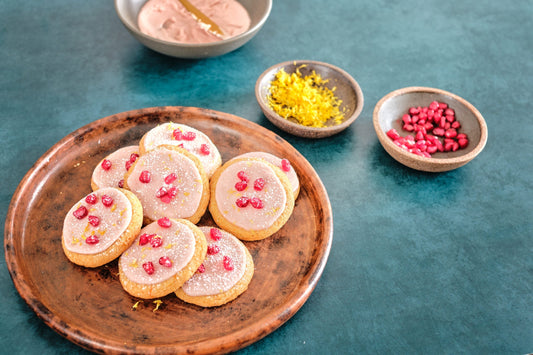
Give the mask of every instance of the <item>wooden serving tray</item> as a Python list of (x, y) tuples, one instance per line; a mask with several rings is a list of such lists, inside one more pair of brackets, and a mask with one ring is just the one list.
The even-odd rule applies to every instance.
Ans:
[[(24, 177), (13, 196), (6, 219), (4, 245), (7, 265), (16, 288), (26, 302), (46, 324), (69, 340), (89, 350), (105, 353), (222, 353), (240, 349), (270, 334), (299, 310), (314, 289), (324, 269), (332, 243), (333, 229), (331, 206), (325, 189), (319, 177), (303, 156), (288, 143), (271, 131), (237, 116), (205, 109), (184, 107), (156, 107), (120, 113), (95, 121), (66, 136), (41, 157)], [(235, 300), (220, 307), (204, 308), (185, 303), (172, 294), (161, 298), (162, 303), (156, 312), (153, 301), (136, 299), (123, 291), (118, 278), (117, 260), (93, 270), (70, 263), (62, 251), (61, 236), (64, 217), (73, 204), (91, 191), (90, 180), (93, 169), (103, 157), (123, 146), (137, 144), (144, 133), (155, 126), (168, 121), (179, 122), (201, 130), (211, 138), (220, 151), (224, 162), (239, 154), (251, 151), (265, 151), (290, 160), (300, 179), (301, 189), (293, 214), (287, 224), (273, 236), (257, 242), (245, 242), (254, 259), (255, 273), (247, 291)], [(215, 225), (208, 212), (198, 225)], [(138, 308), (132, 308), (139, 300)]]

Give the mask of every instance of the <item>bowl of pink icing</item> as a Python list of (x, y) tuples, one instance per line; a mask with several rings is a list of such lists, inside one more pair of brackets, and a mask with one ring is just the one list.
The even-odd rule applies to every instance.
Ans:
[(128, 31), (141, 43), (152, 50), (167, 55), (180, 58), (198, 59), (223, 55), (242, 46), (254, 37), (265, 23), (271, 11), (272, 5), (272, 0), (115, 0), (115, 8), (119, 18)]

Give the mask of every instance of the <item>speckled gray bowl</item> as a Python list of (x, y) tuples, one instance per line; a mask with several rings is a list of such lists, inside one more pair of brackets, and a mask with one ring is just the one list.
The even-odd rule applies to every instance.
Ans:
[[(386, 151), (399, 162), (413, 169), (430, 172), (441, 172), (456, 169), (466, 164), (476, 157), (484, 148), (487, 140), (488, 132), (486, 123), (479, 111), (471, 104), (459, 96), (443, 90), (424, 87), (408, 87), (391, 92), (382, 98), (375, 107), (373, 114), (373, 124), (379, 140)], [(456, 118), (462, 124), (458, 132), (468, 134), (469, 143), (467, 147), (453, 152), (436, 152), (431, 158), (421, 157), (398, 147), (385, 133), (392, 128), (396, 129), (401, 136), (405, 136), (410, 133), (402, 130), (401, 116), (406, 113), (410, 107), (427, 106), (434, 100), (447, 103), (450, 108), (454, 109)]]
[(227, 39), (211, 43), (197, 44), (178, 43), (159, 40), (146, 35), (139, 30), (137, 20), (138, 14), (141, 8), (147, 0), (115, 0), (115, 9), (119, 18), (130, 33), (140, 42), (147, 47), (157, 52), (167, 55), (179, 58), (194, 59), (198, 59), (219, 56), (232, 51), (242, 46), (254, 37), (262, 27), (266, 21), (271, 11), (272, 5), (272, 0), (238, 0), (249, 13), (251, 20), (250, 28), (245, 32), (237, 36)]
[[(279, 128), (294, 135), (307, 138), (321, 138), (330, 136), (340, 132), (350, 126), (360, 114), (363, 108), (364, 102), (363, 93), (359, 85), (347, 72), (333, 65), (317, 61), (301, 60), (289, 61), (274, 65), (265, 71), (258, 79), (256, 83), (255, 90), (256, 97), (259, 104), (267, 119)], [(324, 79), (328, 79), (329, 81), (326, 86), (331, 89), (335, 87), (335, 94), (342, 102), (341, 109), (345, 109), (345, 119), (339, 124), (327, 123), (327, 127), (320, 128), (314, 127), (309, 127), (284, 118), (279, 115), (270, 108), (267, 98), (269, 95), (270, 86), (276, 75), (283, 68), (288, 75), (294, 73), (298, 67), (303, 77), (306, 76), (314, 71)], [(306, 67), (300, 68), (303, 64)]]

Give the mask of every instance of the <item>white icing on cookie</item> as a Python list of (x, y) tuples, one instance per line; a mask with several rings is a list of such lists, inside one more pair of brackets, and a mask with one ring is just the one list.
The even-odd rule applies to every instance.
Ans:
[[(249, 230), (262, 230), (271, 227), (282, 213), (287, 202), (287, 197), (286, 192), (282, 183), (271, 166), (260, 160), (250, 160), (237, 162), (227, 166), (222, 172), (219, 177), (215, 187), (215, 196), (217, 205), (220, 212), (228, 221), (242, 228)], [(248, 178), (247, 187), (240, 192), (236, 185), (243, 181), (239, 176), (242, 171)], [(258, 190), (254, 187), (255, 183), (258, 179), (262, 179), (264, 183), (263, 189)], [(239, 201), (241, 198), (248, 199), (249, 203), (244, 207), (239, 207)], [(262, 207), (257, 209), (252, 203), (255, 198), (261, 201)]]
[(289, 165), (286, 167), (282, 165), (282, 159), (276, 156), (266, 152), (249, 152), (238, 156), (232, 159), (244, 158), (242, 157), (260, 158), (265, 160), (281, 169), (287, 176), (291, 185), (292, 189), (295, 194), (299, 191), (299, 180), (297, 175), (294, 169)]
[(66, 249), (72, 252), (83, 254), (96, 254), (105, 250), (113, 244), (126, 230), (132, 219), (132, 207), (131, 203), (124, 193), (115, 188), (102, 188), (88, 195), (79, 201), (70, 209), (65, 218), (63, 229), (63, 241)]
[[(154, 221), (165, 216), (173, 218), (189, 218), (196, 212), (199, 207), (203, 191), (203, 184), (201, 175), (193, 160), (179, 152), (162, 147), (158, 147), (139, 157), (136, 163), (131, 169), (131, 173), (126, 180), (127, 186), (141, 201), (144, 215)], [(148, 183), (141, 175), (149, 174), (150, 177)]]
[(189, 126), (172, 122), (157, 126), (146, 133), (142, 141), (146, 152), (161, 145), (174, 145), (183, 147), (193, 154), (198, 157), (208, 177), (210, 177), (221, 164), (221, 157), (218, 150), (207, 135), (200, 131)]
[[(140, 234), (133, 243), (121, 256), (119, 260), (121, 270), (128, 279), (136, 283), (149, 285), (162, 282), (173, 276), (184, 268), (192, 259), (195, 249), (195, 237), (193, 232), (190, 227), (181, 221), (171, 220), (171, 226), (167, 228), (161, 227), (157, 221), (152, 223), (141, 229)], [(154, 271), (149, 275), (150, 267), (149, 262)]]
[[(182, 286), (183, 291), (190, 296), (206, 296), (213, 295), (228, 291), (242, 278), (245, 272), (246, 264), (246, 259), (245, 246), (235, 237), (229, 233), (213, 227), (199, 227), (204, 234), (208, 243), (208, 251), (206, 257), (198, 271)], [(218, 231), (214, 240), (211, 235), (211, 229)], [(226, 266), (224, 261), (226, 258)]]
[(127, 171), (127, 165), (132, 164), (136, 158), (131, 154), (139, 155), (139, 151), (138, 146), (128, 146), (119, 149), (104, 158), (95, 168), (92, 175), (92, 180), (99, 188), (108, 187), (120, 187), (120, 181), (124, 179), (124, 175)]

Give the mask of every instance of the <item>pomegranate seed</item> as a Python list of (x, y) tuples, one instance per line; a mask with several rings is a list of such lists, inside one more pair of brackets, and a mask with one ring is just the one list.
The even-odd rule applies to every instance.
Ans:
[(405, 124), (403, 127), (403, 129), (410, 132), (414, 131), (414, 126), (411, 124)]
[(391, 129), (386, 132), (387, 136), (393, 140), (400, 138), (400, 134), (394, 129)]
[(161, 256), (159, 260), (159, 264), (166, 267), (172, 267), (173, 264), (171, 260), (168, 256)]
[(451, 128), (445, 131), (445, 137), (448, 138), (453, 138), (457, 136), (457, 131), (455, 129)]
[(158, 225), (164, 228), (168, 228), (171, 227), (172, 223), (170, 219), (167, 217), (163, 217), (158, 220)]
[(246, 207), (249, 203), (250, 201), (248, 197), (242, 196), (236, 200), (236, 205), (241, 208), (242, 208)]
[(434, 128), (432, 132), (435, 136), (444, 136), (445, 132), (446, 131), (442, 128), (439, 127), (435, 128)]
[(125, 169), (128, 171), (132, 165), (133, 163), (133, 162), (128, 160), (128, 161), (125, 162)]
[(191, 131), (188, 131), (190, 132), (186, 132), (183, 136), (183, 139), (189, 141), (193, 141), (196, 137), (196, 133)]
[(428, 118), (432, 118), (433, 120), (435, 113), (435, 111), (430, 109), (428, 109), (427, 114)]
[(468, 145), (468, 139), (464, 138), (462, 138), (457, 140), (458, 143), (460, 148), (466, 148)]
[(101, 198), (102, 202), (104, 206), (109, 207), (113, 204), (114, 201), (113, 198), (107, 195), (103, 195)]
[(176, 180), (177, 179), (177, 175), (174, 173), (172, 173), (168, 175), (164, 178), (164, 180), (166, 184), (170, 184)]
[(437, 145), (437, 150), (441, 152), (444, 151), (444, 148), (441, 142), (439, 142), (441, 141), (437, 139), (435, 142), (436, 147)]
[(200, 148), (200, 150), (201, 154), (205, 155), (209, 155), (210, 153), (210, 149), (208, 145), (206, 144), (202, 144)]
[(150, 242), (150, 240), (157, 234), (151, 234), (143, 233), (139, 238), (139, 245), (141, 246), (145, 245)]
[(418, 141), (422, 140), (424, 139), (424, 135), (422, 131), (418, 131), (415, 137), (415, 140)]
[(152, 262), (145, 262), (147, 263), (143, 263), (142, 266), (145, 271), (148, 275), (152, 275), (155, 271), (155, 270), (154, 266)]
[(240, 171), (237, 173), (237, 177), (242, 181), (248, 182), (249, 180), (249, 178), (247, 174), (243, 171)]
[(453, 109), (449, 108), (447, 108), (444, 112), (444, 113), (447, 117), (448, 115), (451, 116), (455, 116), (455, 111)]
[(151, 180), (151, 173), (149, 171), (145, 170), (143, 171), (142, 171), (139, 177), (139, 181), (143, 183), (149, 183)]
[(413, 124), (418, 122), (419, 118), (419, 116), (417, 115), (413, 115), (412, 118), (412, 122)]
[(235, 185), (235, 189), (238, 191), (244, 191), (247, 187), (247, 182), (245, 181), (238, 181)]
[(459, 121), (455, 121), (451, 123), (451, 128), (458, 129), (462, 126), (461, 125)]
[(106, 159), (104, 159), (101, 164), (101, 167), (106, 171), (110, 170), (112, 166), (112, 164), (110, 160)]
[(170, 196), (166, 195), (165, 195), (161, 197), (161, 202), (166, 203), (164, 204), (169, 204), (172, 200), (172, 198)]
[(92, 235), (88, 237), (87, 237), (85, 241), (88, 244), (93, 245), (98, 243), (99, 241), (99, 239), (97, 235)]
[(453, 150), (454, 152), (459, 149), (459, 144), (457, 142), (453, 142), (452, 148), (452, 152)]
[(208, 246), (207, 250), (207, 254), (210, 255), (214, 255), (219, 253), (220, 252), (220, 248), (219, 246), (215, 244), (212, 244)]
[(447, 115), (445, 117), (447, 121), (451, 123), (455, 121), (455, 116)]
[(156, 197), (159, 198), (163, 197), (163, 196), (167, 195), (168, 191), (166, 187), (164, 186), (162, 186), (156, 193)]
[(436, 145), (432, 145), (434, 146), (428, 146), (426, 152), (428, 152), (430, 154), (434, 154), (437, 150), (438, 149)]
[(153, 248), (157, 248), (161, 246), (163, 244), (163, 240), (162, 237), (158, 236), (159, 235), (155, 235), (151, 238), (150, 239), (150, 244)]
[(453, 147), (453, 143), (455, 142), (446, 142), (444, 145), (444, 151), (451, 151)]
[(440, 102), (439, 104), (439, 108), (441, 109), (445, 109), (449, 106), (445, 103)]
[(402, 116), (402, 120), (404, 124), (407, 124), (412, 123), (412, 119), (410, 115), (409, 114), (405, 114)]
[(264, 207), (264, 203), (263, 202), (260, 198), (256, 197), (253, 197), (250, 201), (251, 205), (255, 208), (258, 209), (262, 209)]
[(456, 139), (466, 139), (468, 138), (466, 134), (462, 133), (461, 133), (457, 135)]
[(100, 224), (100, 220), (99, 217), (93, 215), (89, 215), (88, 218), (89, 223), (93, 226), (96, 227)]
[(118, 187), (121, 188), (125, 187), (124, 186), (124, 179), (121, 179), (118, 183)]
[(132, 153), (130, 156), (130, 157), (129, 161), (133, 163), (134, 162), (136, 161), (139, 156), (140, 155), (136, 153)]
[(204, 264), (201, 264), (198, 268), (196, 272), (199, 273), (203, 273), (205, 272), (205, 268)]
[(87, 216), (88, 212), (87, 208), (85, 206), (81, 206), (73, 212), (73, 215), (78, 219), (82, 219)]
[(429, 108), (431, 110), (438, 110), (439, 108), (439, 103), (436, 101), (434, 101), (430, 103)]
[(415, 115), (419, 113), (421, 111), (418, 108), (412, 107), (409, 109), (409, 113), (412, 115)]
[(222, 237), (222, 233), (219, 229), (213, 228), (211, 228), (210, 231), (210, 235), (211, 239), (215, 240), (216, 241), (220, 240)]
[(174, 140), (182, 140), (183, 138), (183, 134), (181, 130), (180, 129), (176, 129), (172, 132), (172, 136)]
[(225, 270), (230, 271), (232, 271), (234, 269), (233, 262), (231, 258), (227, 256), (224, 256), (223, 261), (223, 265)]
[(289, 172), (291, 169), (291, 164), (289, 160), (287, 159), (282, 159), (281, 162), (281, 167), (284, 172)]
[(426, 151), (427, 147), (426, 141), (424, 140), (420, 140), (418, 141), (417, 141), (415, 145), (417, 147), (415, 148), (421, 149), (419, 150), (423, 152)]
[(97, 203), (98, 199), (98, 198), (94, 193), (90, 193), (92, 194), (87, 195), (85, 199), (85, 201), (89, 204), (93, 205)]
[(177, 195), (178, 188), (175, 186), (173, 186), (168, 189), (167, 196), (172, 199), (173, 198)]
[(259, 191), (263, 190), (264, 187), (266, 182), (265, 181), (263, 178), (259, 178), (254, 181), (254, 190)]

